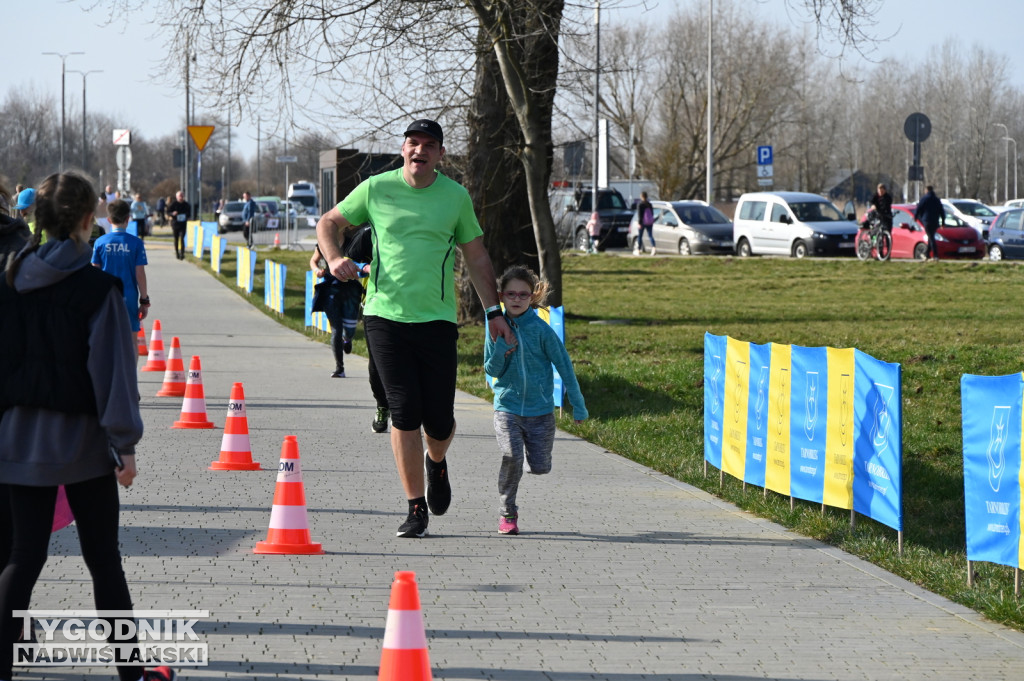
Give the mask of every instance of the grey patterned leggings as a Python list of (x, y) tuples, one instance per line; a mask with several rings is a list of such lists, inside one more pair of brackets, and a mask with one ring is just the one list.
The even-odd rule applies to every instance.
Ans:
[(525, 471), (534, 474), (545, 474), (550, 472), (552, 465), (552, 452), (555, 430), (555, 416), (553, 412), (542, 416), (526, 417), (506, 412), (494, 411), (494, 427), (498, 445), (503, 456), (499, 473), (498, 486), (500, 498), (500, 514), (505, 515), (513, 515), (517, 513), (516, 497), (520, 480), (524, 472), (524, 458), (525, 460)]

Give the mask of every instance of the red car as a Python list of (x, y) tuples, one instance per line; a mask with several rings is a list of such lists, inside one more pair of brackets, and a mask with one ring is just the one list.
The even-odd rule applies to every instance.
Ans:
[[(947, 213), (944, 223), (936, 232), (936, 243), (940, 259), (980, 259), (986, 256), (986, 244), (978, 235), (977, 231), (952, 214)], [(925, 259), (927, 251), (927, 237), (923, 225), (914, 218), (915, 204), (899, 204), (893, 205), (892, 258)]]

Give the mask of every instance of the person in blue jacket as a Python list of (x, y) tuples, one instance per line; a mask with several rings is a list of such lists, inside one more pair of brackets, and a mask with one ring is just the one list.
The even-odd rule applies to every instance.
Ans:
[(519, 534), (516, 495), (524, 470), (533, 474), (548, 474), (552, 466), (552, 450), (556, 425), (554, 410), (552, 364), (557, 369), (565, 385), (575, 421), (579, 424), (589, 416), (569, 355), (555, 331), (535, 311), (544, 304), (548, 293), (547, 284), (527, 267), (515, 266), (506, 270), (498, 282), (499, 295), (504, 304), (504, 315), (517, 340), (517, 346), (509, 346), (500, 335), (493, 339), (485, 333), (484, 369), (494, 380), (494, 428), (502, 456), (498, 484), (500, 503), (499, 534)]

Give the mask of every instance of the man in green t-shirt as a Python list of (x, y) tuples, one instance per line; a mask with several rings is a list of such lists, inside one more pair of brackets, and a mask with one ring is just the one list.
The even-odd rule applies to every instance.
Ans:
[(435, 170), (445, 154), (441, 125), (431, 120), (416, 120), (407, 128), (402, 149), (403, 167), (366, 179), (336, 206), (322, 216), (317, 225), (318, 244), (332, 274), (343, 282), (358, 277), (358, 266), (341, 252), (341, 233), (366, 223), (371, 224), (373, 252), (364, 310), (364, 327), (369, 347), (386, 392), (392, 420), (391, 444), (410, 509), (396, 536), (421, 537), (427, 533), (428, 512), (443, 516), (451, 501), (446, 453), (455, 434), (454, 401), (457, 360), (456, 292), (454, 278), (455, 247), (461, 251), (472, 282), (486, 312), (492, 338), (500, 335), (513, 346), (516, 338), (501, 315), (494, 272), (468, 192), (461, 185)]

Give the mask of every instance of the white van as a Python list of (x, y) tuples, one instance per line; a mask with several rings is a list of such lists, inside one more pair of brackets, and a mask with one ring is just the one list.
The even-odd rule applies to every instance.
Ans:
[(309, 216), (316, 217), (320, 215), (318, 197), (315, 185), (311, 182), (307, 181), (301, 181), (290, 184), (287, 194), (287, 198), (293, 205), (300, 204), (305, 208), (305, 214)]
[(845, 216), (827, 199), (819, 195), (800, 192), (759, 192), (745, 194), (740, 197), (734, 216), (733, 231), (736, 254), (742, 257), (765, 254), (788, 255), (799, 258), (810, 255), (833, 256), (853, 256), (855, 252), (855, 241), (858, 228), (853, 216)]

